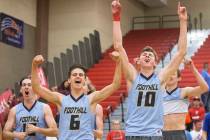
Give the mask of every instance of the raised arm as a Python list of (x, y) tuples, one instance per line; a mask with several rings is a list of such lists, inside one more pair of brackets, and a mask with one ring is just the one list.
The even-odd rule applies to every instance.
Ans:
[(183, 98), (193, 96), (200, 96), (201, 94), (206, 92), (207, 90), (208, 92), (208, 86), (204, 79), (202, 77), (200, 73), (199, 73), (192, 60), (185, 60), (185, 65), (188, 65), (193, 73), (193, 74), (195, 77), (198, 84), (198, 86), (194, 87), (186, 87), (182, 89), (182, 93), (181, 95)]
[(27, 135), (27, 133), (25, 132), (20, 132), (12, 131), (14, 126), (16, 122), (15, 123), (15, 118), (16, 114), (15, 107), (14, 107), (10, 110), (9, 114), (8, 119), (6, 123), (3, 131), (3, 135), (4, 139), (12, 139), (16, 138), (20, 140), (24, 140)]
[(61, 94), (57, 92), (53, 92), (50, 90), (44, 87), (40, 84), (40, 82), (37, 71), (39, 65), (43, 63), (44, 61), (43, 57), (40, 55), (36, 55), (38, 56), (34, 57), (32, 64), (32, 68), (31, 71), (32, 69), (31, 75), (32, 73), (32, 85), (33, 91), (41, 97), (50, 102), (55, 104), (60, 108), (62, 97), (62, 95)]
[(126, 80), (133, 82), (133, 81), (135, 77), (137, 72), (136, 71), (132, 64), (129, 63), (129, 60), (125, 50), (123, 47), (122, 42), (122, 35), (120, 22), (121, 10), (121, 6), (119, 0), (114, 0), (112, 3), (112, 7), (113, 23), (113, 37), (114, 49), (120, 53), (120, 57), (122, 60), (122, 65), (123, 71), (125, 75)]
[(161, 81), (162, 84), (165, 83), (165, 82), (170, 76), (176, 72), (179, 67), (179, 66), (183, 60), (186, 53), (187, 47), (187, 11), (185, 7), (180, 6), (180, 2), (179, 1), (178, 8), (178, 12), (180, 23), (180, 31), (178, 45), (178, 51), (174, 56), (168, 65), (160, 72), (159, 77)]
[(116, 55), (118, 55), (118, 58), (119, 56), (120, 55), (116, 52), (112, 53), (112, 57), (113, 55), (115, 58), (113, 58), (116, 62), (116, 66), (113, 80), (111, 84), (98, 91), (96, 91), (90, 95), (91, 101), (91, 103), (96, 105), (97, 104), (108, 97), (112, 94), (120, 87), (121, 81), (121, 62), (119, 58), (117, 59), (117, 61), (115, 56)]
[(26, 128), (26, 131), (28, 134), (33, 133), (38, 133), (42, 134), (46, 136), (55, 137), (58, 135), (58, 129), (56, 125), (56, 123), (53, 117), (52, 112), (50, 108), (46, 103), (44, 106), (44, 114), (45, 118), (44, 118), (47, 124), (48, 128), (42, 128), (35, 126), (31, 124), (28, 124)]

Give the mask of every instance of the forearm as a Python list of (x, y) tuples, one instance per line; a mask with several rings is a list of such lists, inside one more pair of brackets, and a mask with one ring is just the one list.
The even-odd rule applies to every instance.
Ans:
[(3, 137), (7, 139), (11, 139), (18, 138), (18, 133), (20, 132), (12, 131), (14, 132), (8, 131), (3, 131)]
[(56, 128), (43, 128), (37, 127), (37, 128), (36, 132), (44, 135), (47, 136), (53, 137), (58, 135), (58, 129)]
[(180, 32), (178, 44), (178, 51), (174, 56), (168, 65), (163, 69), (159, 75), (160, 79), (161, 79), (161, 83), (165, 83), (165, 82), (170, 76), (171, 75), (175, 73), (179, 67), (179, 66), (182, 62), (186, 53), (187, 45), (187, 21), (181, 20), (180, 23)]
[(59, 96), (58, 93), (50, 91), (50, 90), (44, 87), (40, 84), (40, 81), (37, 71), (38, 66), (32, 64), (32, 73), (31, 71), (32, 76), (31, 81), (32, 79), (32, 86), (34, 93), (38, 94), (40, 96), (44, 99), (48, 101), (49, 102), (53, 103), (57, 105), (59, 103), (58, 99), (59, 101), (58, 96)]
[(114, 48), (115, 50), (119, 50), (120, 48), (120, 47), (124, 46), (122, 44), (122, 35), (120, 21), (113, 21), (113, 36)]
[(38, 67), (37, 65), (32, 64), (31, 74), (32, 78), (31, 79), (32, 83), (32, 87), (35, 93), (39, 94), (42, 93), (41, 90), (41, 86), (37, 71)]
[(102, 101), (111, 95), (120, 87), (121, 79), (121, 67), (120, 63), (116, 62), (117, 64), (115, 71), (114, 77), (112, 83), (109, 85), (105, 87), (99, 91), (95, 92), (94, 95), (93, 100), (92, 98), (92, 103), (98, 103)]
[(178, 51), (180, 55), (185, 55), (186, 54), (187, 44), (187, 21), (183, 20), (181, 20), (180, 23), (180, 31), (178, 45), (178, 49), (179, 47)]
[(122, 70), (121, 66), (122, 68), (121, 61), (117, 62), (116, 63), (116, 67), (113, 80), (112, 85), (113, 83), (113, 87), (116, 91), (120, 86), (121, 82), (121, 77), (122, 75), (121, 70), (122, 72), (121, 68)]
[(204, 79), (203, 79), (201, 75), (198, 71), (194, 64), (192, 64), (191, 69), (192, 70), (195, 77), (199, 86), (199, 87), (202, 91), (203, 92), (209, 91), (208, 90), (208, 86)]

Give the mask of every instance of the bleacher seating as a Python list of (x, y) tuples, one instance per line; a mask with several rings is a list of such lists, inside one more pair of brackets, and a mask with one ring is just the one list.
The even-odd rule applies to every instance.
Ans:
[[(192, 59), (195, 65), (199, 71), (200, 72), (202, 70), (204, 62), (205, 63), (206, 62), (210, 63), (210, 54), (209, 56), (210, 48), (210, 37), (209, 35), (207, 39), (204, 43), (198, 50), (191, 59)], [(180, 83), (179, 82), (180, 87), (191, 86), (195, 86), (197, 84), (196, 81), (195, 76), (194, 78), (193, 74), (189, 68), (185, 68), (181, 73), (182, 77), (182, 79)]]

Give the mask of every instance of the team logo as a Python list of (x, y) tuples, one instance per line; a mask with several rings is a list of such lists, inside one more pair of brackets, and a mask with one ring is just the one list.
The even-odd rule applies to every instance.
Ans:
[(22, 36), (21, 28), (12, 18), (8, 17), (7, 17), (3, 19), (1, 25), (1, 31), (5, 33), (3, 34), (16, 38), (20, 38), (21, 34)]
[(19, 20), (2, 13), (1, 15), (0, 13), (0, 37), (1, 41), (7, 44), (12, 45), (16, 47), (20, 47), (20, 49), (23, 45), (23, 22)]

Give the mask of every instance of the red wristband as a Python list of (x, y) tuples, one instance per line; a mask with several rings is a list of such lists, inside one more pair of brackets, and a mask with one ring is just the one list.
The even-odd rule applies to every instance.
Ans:
[(120, 21), (120, 12), (116, 12), (118, 13), (113, 14), (113, 21)]

